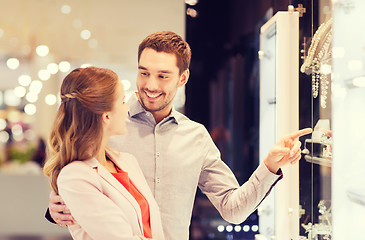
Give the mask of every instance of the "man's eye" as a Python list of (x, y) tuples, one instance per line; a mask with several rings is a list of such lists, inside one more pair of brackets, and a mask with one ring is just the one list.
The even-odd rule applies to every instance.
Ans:
[(149, 74), (145, 72), (143, 72), (139, 73), (143, 76), (147, 76)]
[(162, 79), (167, 79), (168, 77), (169, 76), (162, 75), (158, 76)]

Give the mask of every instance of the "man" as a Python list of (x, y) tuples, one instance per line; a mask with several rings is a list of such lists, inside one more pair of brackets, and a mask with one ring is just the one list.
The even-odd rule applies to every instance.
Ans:
[[(273, 147), (264, 161), (253, 174), (247, 183), (240, 186), (232, 172), (220, 158), (220, 153), (204, 126), (190, 120), (182, 114), (174, 110), (173, 101), (178, 89), (187, 83), (189, 76), (189, 66), (191, 54), (189, 45), (179, 36), (172, 32), (165, 31), (155, 33), (146, 37), (139, 46), (138, 55), (138, 68), (137, 87), (138, 91), (128, 102), (130, 109), (127, 124), (128, 134), (121, 136), (114, 136), (110, 141), (110, 146), (117, 150), (131, 153), (136, 157), (158, 204), (160, 209), (165, 238), (170, 240), (177, 239), (188, 239), (191, 215), (197, 186), (204, 192), (226, 221), (233, 223), (241, 223), (251, 214), (275, 184), (282, 177), (280, 167), (288, 163), (296, 163), (300, 158), (300, 143), (297, 138), (312, 131), (308, 129), (299, 131), (282, 139)], [(51, 194), (49, 209), (52, 217), (60, 225), (72, 224), (72, 217), (68, 214), (61, 214), (62, 211), (68, 212), (66, 206), (61, 204), (63, 200)]]

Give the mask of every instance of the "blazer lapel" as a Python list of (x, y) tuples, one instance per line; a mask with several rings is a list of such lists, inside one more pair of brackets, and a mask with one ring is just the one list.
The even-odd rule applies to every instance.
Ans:
[(147, 195), (152, 193), (147, 183), (143, 174), (139, 168), (139, 166), (134, 164), (135, 159), (129, 159), (125, 157), (122, 157), (123, 153), (116, 154), (108, 152), (108, 154), (116, 165), (121, 169), (126, 172), (127, 172), (130, 179), (133, 184), (144, 197), (149, 196)]
[(135, 199), (129, 192), (108, 170), (104, 167), (94, 158), (93, 159), (87, 160), (88, 165), (92, 166), (102, 178), (112, 186), (124, 196), (131, 204), (135, 210), (138, 217), (139, 225), (142, 233), (143, 233), (143, 229), (142, 216), (140, 207), (138, 203)]
[(149, 203), (150, 217), (150, 221), (152, 233), (153, 236), (161, 236), (161, 232), (162, 230), (161, 225), (161, 221), (159, 212), (155, 212), (160, 210), (149, 187), (142, 172), (139, 168), (139, 166), (134, 163), (134, 159), (129, 160), (128, 158), (123, 157), (123, 155), (117, 155), (112, 153), (108, 153), (111, 157), (116, 165), (124, 171), (128, 173), (129, 177), (134, 185), (146, 199)]

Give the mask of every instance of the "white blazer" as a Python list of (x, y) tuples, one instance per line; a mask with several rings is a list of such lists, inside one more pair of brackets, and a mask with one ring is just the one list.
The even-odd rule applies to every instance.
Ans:
[[(63, 168), (60, 173), (57, 180), (59, 193), (76, 221), (74, 225), (68, 226), (70, 232), (73, 238), (79, 240), (90, 240), (88, 239), (100, 240), (146, 239), (143, 234), (142, 216), (140, 207), (135, 199), (113, 175), (107, 171), (95, 158), (84, 161), (74, 161)], [(157, 204), (154, 199), (153, 195), (136, 160), (131, 154), (125, 153), (115, 153), (107, 151), (108, 155), (116, 165), (124, 171), (128, 172), (129, 177), (135, 186), (148, 201), (150, 210), (150, 220), (153, 239), (164, 239), (159, 209)]]

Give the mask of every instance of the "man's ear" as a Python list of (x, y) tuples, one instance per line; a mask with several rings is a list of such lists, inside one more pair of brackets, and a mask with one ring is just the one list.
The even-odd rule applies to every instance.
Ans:
[(189, 78), (190, 73), (189, 69), (186, 69), (181, 75), (179, 81), (178, 87), (184, 86), (187, 82)]

